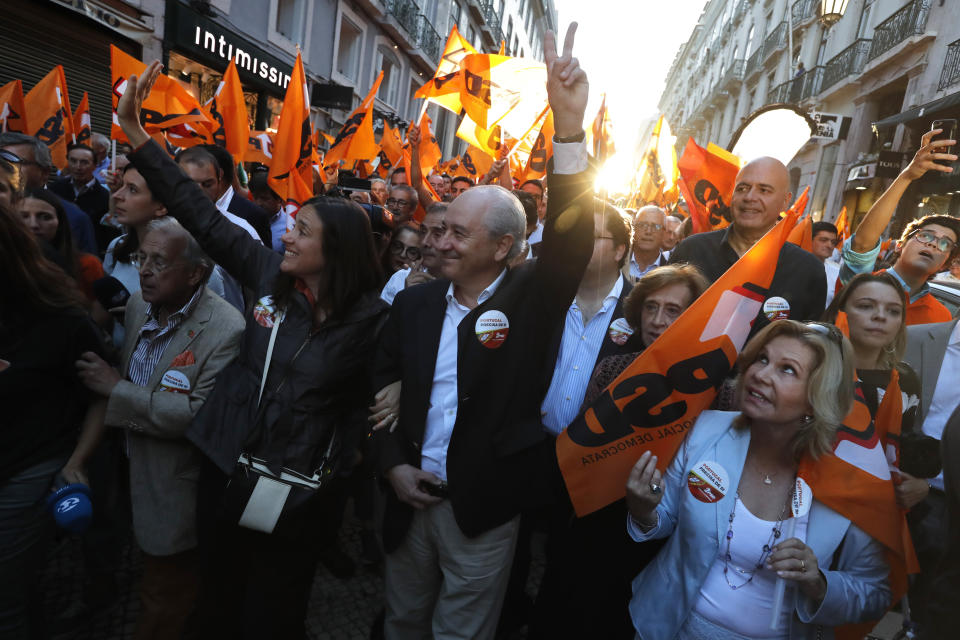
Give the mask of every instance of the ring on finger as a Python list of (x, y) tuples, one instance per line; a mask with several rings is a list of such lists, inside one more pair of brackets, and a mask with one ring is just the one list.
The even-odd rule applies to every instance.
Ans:
[(806, 570), (805, 565), (805, 561), (802, 559), (800, 559), (800, 571), (804, 574)]
[(650, 485), (650, 489), (653, 494), (658, 494), (661, 492), (661, 488), (659, 484), (655, 483), (651, 483)]

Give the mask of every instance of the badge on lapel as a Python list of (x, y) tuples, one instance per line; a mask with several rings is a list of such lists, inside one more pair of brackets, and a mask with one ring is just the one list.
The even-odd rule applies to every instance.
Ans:
[(273, 327), (277, 316), (277, 310), (271, 295), (267, 295), (258, 300), (253, 310), (253, 315), (258, 324), (269, 329)]
[(614, 320), (611, 324), (608, 330), (609, 338), (616, 344), (621, 346), (625, 344), (635, 331), (624, 318), (621, 317)]
[(189, 393), (191, 389), (191, 385), (186, 375), (181, 371), (176, 371), (171, 369), (165, 372), (162, 378), (160, 385), (161, 390), (170, 392), (185, 393)]
[(720, 501), (729, 491), (729, 476), (724, 468), (716, 461), (705, 460), (696, 464), (690, 471), (687, 478), (688, 488), (693, 497), (702, 502), (713, 503)]
[(485, 347), (491, 349), (499, 348), (505, 341), (509, 332), (509, 322), (506, 315), (502, 312), (497, 310), (488, 310), (481, 314), (478, 318), (475, 325), (475, 332), (480, 343)]

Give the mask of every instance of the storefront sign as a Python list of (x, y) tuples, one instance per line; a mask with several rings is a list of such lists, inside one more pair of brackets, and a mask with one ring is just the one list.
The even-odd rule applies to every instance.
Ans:
[(818, 112), (812, 112), (810, 116), (816, 124), (815, 134), (811, 137), (816, 139), (839, 140), (845, 140), (847, 135), (852, 119), (838, 114), (834, 114)]
[(176, 50), (216, 69), (225, 69), (231, 59), (235, 60), (240, 79), (245, 88), (258, 88), (278, 96), (282, 96), (290, 79), (292, 64), (283, 62), (229, 29), (198, 13), (174, 0), (168, 0), (165, 35), (165, 48)]
[(54, 4), (83, 15), (102, 25), (133, 39), (153, 32), (153, 25), (120, 12), (99, 0), (49, 0)]
[(901, 171), (903, 158), (903, 154), (899, 152), (887, 151), (880, 151), (876, 172), (877, 176), (887, 178), (896, 178)]
[(878, 163), (874, 162), (853, 167), (849, 171), (847, 181), (849, 182), (874, 178), (876, 174), (877, 164)]

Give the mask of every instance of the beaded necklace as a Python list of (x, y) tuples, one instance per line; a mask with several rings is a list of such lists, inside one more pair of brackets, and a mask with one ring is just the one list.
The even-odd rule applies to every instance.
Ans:
[(748, 570), (734, 567), (735, 571), (744, 576), (748, 576), (745, 581), (740, 584), (734, 584), (730, 579), (729, 571), (732, 558), (730, 551), (731, 543), (733, 536), (733, 525), (737, 503), (742, 501), (738, 490), (736, 494), (733, 506), (728, 518), (729, 524), (726, 536), (726, 550), (724, 556), (724, 566), (723, 573), (728, 586), (733, 590), (740, 589), (751, 582), (756, 572), (763, 568), (765, 560), (772, 550), (773, 543), (780, 537), (787, 503), (792, 501), (793, 492), (791, 490), (791, 500), (783, 504), (777, 520), (771, 530), (771, 534), (766, 544), (763, 545), (761, 554), (753, 570)]

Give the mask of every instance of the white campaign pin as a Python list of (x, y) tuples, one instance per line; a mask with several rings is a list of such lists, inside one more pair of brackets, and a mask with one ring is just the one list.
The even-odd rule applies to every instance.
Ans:
[(801, 517), (806, 515), (809, 511), (811, 507), (813, 499), (813, 495), (811, 489), (804, 479), (797, 477), (795, 487), (791, 501), (791, 509), (793, 517)]
[(480, 343), (487, 348), (494, 349), (498, 348), (503, 344), (507, 337), (509, 332), (509, 322), (506, 315), (502, 312), (497, 310), (488, 310), (481, 314), (478, 318), (475, 325), (475, 332)]
[(785, 319), (789, 319), (790, 309), (790, 304), (784, 297), (774, 296), (765, 300), (763, 304), (763, 314), (771, 321)]
[(190, 383), (186, 375), (182, 371), (169, 370), (164, 373), (161, 382), (161, 387), (165, 390), (179, 392), (188, 392), (191, 387)]
[(274, 324), (276, 316), (276, 308), (272, 296), (268, 295), (263, 297), (258, 300), (253, 310), (253, 315), (258, 324), (266, 328), (272, 328)]
[(634, 330), (625, 319), (626, 318), (621, 317), (614, 320), (609, 327), (608, 334), (611, 340), (618, 345), (624, 345), (634, 332)]

